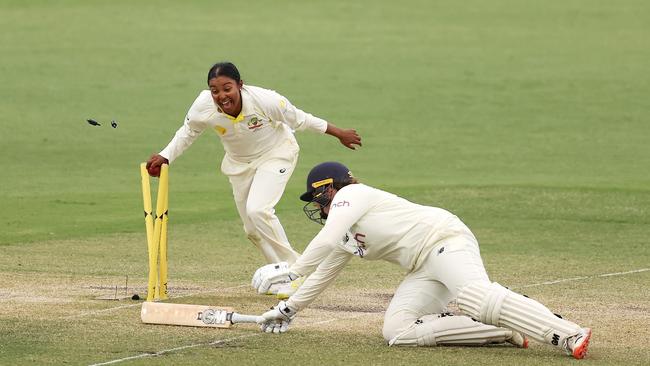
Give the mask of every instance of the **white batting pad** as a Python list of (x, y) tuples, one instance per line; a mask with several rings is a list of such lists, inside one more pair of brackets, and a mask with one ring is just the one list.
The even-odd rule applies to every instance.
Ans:
[(449, 345), (464, 345), (473, 346), (505, 342), (512, 337), (512, 331), (510, 330), (483, 324), (465, 316), (453, 316), (445, 314), (435, 314), (422, 317), (403, 332), (389, 341), (389, 346), (426, 346)]
[(566, 337), (577, 334), (581, 328), (576, 324), (558, 317), (542, 304), (534, 300), (516, 293), (496, 283), (482, 283), (470, 284), (460, 290), (457, 301), (459, 307), (462, 312), (484, 323), (515, 330), (525, 334), (538, 341), (558, 346), (562, 345)]

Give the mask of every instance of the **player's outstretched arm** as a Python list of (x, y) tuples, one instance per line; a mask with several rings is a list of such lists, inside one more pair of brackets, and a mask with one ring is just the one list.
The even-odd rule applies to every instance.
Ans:
[(340, 143), (353, 150), (356, 149), (354, 145), (362, 146), (361, 142), (361, 138), (358, 134), (355, 129), (342, 129), (330, 123), (328, 123), (325, 133), (333, 136), (339, 139)]
[(157, 177), (159, 177), (160, 173), (161, 166), (164, 164), (169, 164), (169, 160), (158, 154), (153, 154), (148, 160), (146, 164), (146, 168), (150, 176)]
[(283, 333), (287, 331), (290, 323), (295, 317), (298, 311), (291, 307), (284, 301), (280, 301), (275, 307), (261, 315), (261, 318), (258, 322), (262, 331), (268, 333)]

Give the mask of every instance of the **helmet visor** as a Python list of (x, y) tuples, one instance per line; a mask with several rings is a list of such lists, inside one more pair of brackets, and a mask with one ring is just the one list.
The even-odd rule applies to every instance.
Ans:
[(330, 205), (331, 199), (328, 193), (328, 188), (332, 186), (331, 181), (328, 185), (320, 186), (314, 190), (311, 201), (304, 205), (303, 210), (309, 219), (322, 225), (324, 225), (327, 218), (327, 213), (323, 210)]

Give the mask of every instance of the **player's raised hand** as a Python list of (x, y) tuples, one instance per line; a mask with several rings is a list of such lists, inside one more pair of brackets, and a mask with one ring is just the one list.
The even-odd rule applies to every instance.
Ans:
[(358, 134), (355, 129), (342, 129), (340, 134), (338, 137), (341, 143), (345, 146), (353, 150), (356, 149), (354, 145), (362, 146), (361, 142), (361, 138)]
[(361, 142), (361, 138), (357, 132), (353, 129), (342, 129), (328, 122), (328, 126), (326, 132), (328, 134), (338, 138), (341, 143), (345, 146), (353, 150), (356, 149), (355, 145), (362, 146)]
[(283, 333), (287, 331), (291, 321), (295, 318), (297, 311), (287, 305), (285, 301), (280, 301), (275, 307), (261, 315), (262, 319), (259, 323), (261, 331), (268, 333)]

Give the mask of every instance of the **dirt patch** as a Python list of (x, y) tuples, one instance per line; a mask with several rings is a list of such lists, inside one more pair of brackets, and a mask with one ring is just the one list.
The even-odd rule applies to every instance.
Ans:
[(343, 312), (354, 313), (383, 313), (386, 309), (383, 307), (378, 307), (370, 305), (363, 306), (345, 305), (337, 305), (331, 304), (333, 305), (320, 305), (314, 306), (311, 308), (322, 310)]

